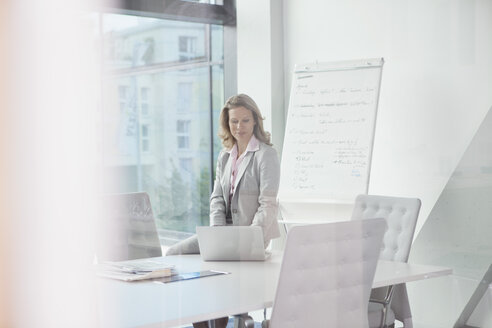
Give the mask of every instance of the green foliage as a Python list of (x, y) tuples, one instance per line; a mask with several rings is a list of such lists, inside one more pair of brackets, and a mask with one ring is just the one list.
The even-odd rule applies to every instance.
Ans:
[(199, 198), (200, 210), (200, 221), (201, 225), (209, 225), (210, 197), (210, 175), (208, 167), (204, 167), (201, 171), (199, 184), (200, 200)]
[(191, 209), (191, 200), (190, 189), (187, 183), (186, 184), (171, 158), (172, 173), (170, 177), (165, 179), (165, 182), (160, 185), (157, 191), (160, 205), (160, 210), (157, 216), (158, 226), (161, 228), (182, 231), (193, 231), (190, 229)]
[(194, 232), (197, 225), (209, 225), (210, 174), (208, 167), (203, 167), (198, 178), (190, 185), (184, 181), (179, 170), (171, 159), (172, 171), (170, 177), (166, 178), (163, 183), (154, 183), (154, 188), (150, 188), (150, 184), (145, 187), (151, 196), (158, 228), (189, 232)]

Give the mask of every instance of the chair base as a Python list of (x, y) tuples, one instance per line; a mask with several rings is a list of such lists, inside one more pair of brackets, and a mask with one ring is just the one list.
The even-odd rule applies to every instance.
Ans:
[(253, 319), (246, 313), (245, 314), (237, 315), (234, 316), (234, 328), (253, 328), (255, 327), (255, 323)]
[(378, 303), (373, 302), (369, 302), (368, 310), (369, 328), (394, 328), (395, 316), (393, 311), (389, 308), (388, 308), (385, 320), (385, 325), (382, 325), (383, 315), (383, 305)]

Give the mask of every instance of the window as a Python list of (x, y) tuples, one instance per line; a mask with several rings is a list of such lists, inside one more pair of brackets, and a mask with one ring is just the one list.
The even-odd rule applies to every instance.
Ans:
[(187, 149), (190, 147), (189, 144), (189, 136), (178, 136), (177, 139), (178, 147), (180, 150)]
[(178, 120), (177, 123), (177, 136), (178, 148), (182, 150), (184, 149), (188, 149), (190, 146), (190, 139), (189, 135), (190, 129), (190, 120)]
[(143, 87), (142, 89), (141, 87), (141, 102), (148, 102), (149, 94), (149, 88), (147, 88)]
[(142, 125), (141, 126), (141, 142), (142, 152), (146, 153), (150, 151), (150, 137), (149, 126), (148, 124), (144, 124)]
[(177, 101), (177, 111), (181, 113), (187, 112), (190, 110), (191, 106), (191, 100), (193, 92), (192, 83), (188, 82), (182, 82), (178, 84)]
[(188, 133), (189, 131), (190, 121), (188, 120), (184, 121), (182, 120), (178, 120), (177, 123), (177, 132), (180, 133)]
[(196, 57), (197, 39), (196, 37), (184, 36), (179, 36), (179, 47), (180, 61), (192, 60)]
[(142, 137), (146, 137), (147, 138), (149, 136), (148, 125), (142, 125)]
[(142, 116), (148, 116), (149, 114), (149, 88), (145, 87), (142, 87), (140, 90), (140, 102), (141, 112)]
[(149, 144), (149, 140), (147, 139), (142, 139), (142, 151), (144, 152), (148, 152), (150, 148)]
[[(148, 17), (104, 12), (101, 16), (100, 39), (103, 45), (105, 76), (103, 87), (103, 150), (103, 188), (106, 193), (145, 191), (149, 194), (163, 245), (173, 243), (164, 231), (169, 230), (190, 233), (195, 232), (195, 225), (208, 225), (209, 218), (208, 207), (214, 166), (220, 143), (217, 136), (217, 119), (224, 101), (223, 26), (158, 18), (150, 13)], [(148, 1), (146, 9), (162, 4), (158, 1)], [(126, 8), (134, 12), (136, 8)]]

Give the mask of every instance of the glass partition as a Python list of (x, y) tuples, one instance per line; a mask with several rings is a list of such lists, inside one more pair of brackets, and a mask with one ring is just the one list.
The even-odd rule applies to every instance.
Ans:
[[(492, 204), (492, 108), (484, 119), (441, 194), (413, 245), (410, 257), (411, 262), (444, 266), (453, 268), (454, 282), (455, 289), (461, 292), (463, 301), (470, 299), (473, 293), (481, 283), (482, 279), (492, 263), (492, 222), (491, 218)], [(444, 325), (452, 325), (466, 304), (454, 304), (454, 316), (443, 315), (440, 319)], [(490, 297), (483, 297), (482, 301), (478, 298), (475, 311), (490, 312)], [(472, 322), (468, 322), (473, 326), (483, 326), (483, 322)], [(421, 317), (431, 315), (422, 310)], [(415, 308), (418, 312), (421, 305), (415, 304)], [(427, 291), (437, 287), (429, 285)], [(478, 316), (483, 320), (484, 316)], [(428, 301), (433, 298), (427, 297)]]

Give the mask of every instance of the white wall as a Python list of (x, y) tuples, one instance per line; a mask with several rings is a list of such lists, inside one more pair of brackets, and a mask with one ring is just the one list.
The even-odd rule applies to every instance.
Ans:
[[(375, 140), (369, 193), (418, 197), (423, 201), (416, 233), (417, 238), (449, 179), (492, 104), (492, 40), (489, 35), (492, 30), (492, 1), (460, 0), (424, 1), (359, 1), (285, 0), (284, 5), (285, 99), (288, 99), (292, 69), (297, 63), (379, 57), (385, 57)], [(476, 285), (458, 275), (439, 283), (409, 285), (415, 321), (421, 320), (434, 327), (447, 327), (457, 317)], [(452, 241), (455, 255), (464, 251), (459, 238)], [(475, 235), (467, 235), (468, 239), (481, 238), (479, 223)], [(430, 306), (420, 306), (429, 299), (436, 299)], [(469, 216), (476, 224), (479, 219)]]
[[(317, 61), (329, 61), (381, 57), (385, 58), (377, 123), (369, 193), (387, 194), (422, 198), (423, 203), (417, 229), (420, 230), (448, 179), (492, 102), (492, 43), (488, 35), (491, 28), (491, 2), (470, 0), (452, 1), (379, 1), (267, 0), (237, 0), (238, 92), (248, 93), (256, 100), (267, 119), (264, 126), (272, 133), (277, 149), (281, 149), (292, 74), (294, 64)], [(284, 70), (278, 69), (279, 62), (284, 64)], [(283, 82), (284, 90), (277, 89)], [(283, 22), (283, 31), (277, 27)]]
[[(267, 104), (281, 93), (271, 93), (271, 86), (281, 78), (267, 72), (276, 59), (271, 57), (271, 49), (279, 45), (272, 40), (272, 30), (267, 27), (277, 19), (276, 13), (283, 16), (283, 34), (273, 36), (283, 39), (283, 54), (276, 60), (283, 61), (284, 107), (272, 108), (272, 116), (279, 115), (275, 110), (287, 110), (292, 72), (296, 63), (317, 62), (383, 57), (385, 61), (381, 88), (369, 193), (414, 197), (422, 199), (422, 207), (417, 229), (416, 238), (492, 103), (492, 0), (400, 0), (343, 0), (283, 0), (281, 10), (271, 11), (271, 4), (277, 1), (238, 0), (238, 78), (240, 91), (252, 90), (261, 104)], [(444, 327), (442, 316), (457, 316), (472, 289), (461, 284), (455, 285), (456, 277), (450, 277), (434, 284), (430, 280), (411, 291), (414, 303), (434, 299), (439, 303), (448, 295), (452, 306), (431, 309), (420, 306), (415, 313), (417, 317), (427, 310), (426, 320), (439, 319), (426, 327)], [(251, 47), (257, 53), (255, 57), (241, 51)], [(434, 286), (431, 294), (426, 296), (429, 283)], [(259, 33), (259, 20), (263, 26), (263, 33)], [(435, 310), (437, 315), (428, 315)], [(456, 310), (452, 314), (448, 308)]]
[(423, 204), (417, 230), (419, 231), (461, 156), (492, 102), (492, 40), (489, 35), (492, 30), (492, 2), (467, 0), (456, 1), (363, 1), (285, 0), (284, 4), (285, 88), (285, 100), (289, 93), (291, 74), (296, 63), (380, 57), (385, 58), (377, 123), (369, 193), (417, 197), (421, 198)]
[(264, 126), (265, 130), (271, 132), (274, 146), (281, 153), (284, 130), (285, 115), (283, 87), (284, 83), (283, 60), (282, 0), (237, 0), (237, 43), (238, 93), (245, 93), (251, 96), (257, 103), (265, 118)]

